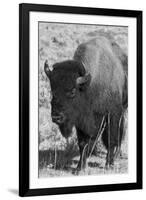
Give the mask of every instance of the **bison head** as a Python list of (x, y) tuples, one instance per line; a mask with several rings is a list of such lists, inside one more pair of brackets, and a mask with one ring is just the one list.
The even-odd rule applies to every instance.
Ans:
[(49, 66), (47, 61), (45, 62), (44, 67), (45, 72), (48, 77), (50, 81), (52, 93), (52, 103), (51, 101), (52, 109), (52, 121), (58, 124), (62, 134), (64, 137), (68, 137), (70, 134), (72, 130), (72, 128), (76, 123), (79, 117), (80, 112), (80, 108), (82, 105), (83, 99), (85, 99), (85, 95), (88, 87), (90, 83), (91, 78), (90, 74), (87, 74), (84, 67), (82, 63), (76, 62), (78, 61), (68, 60), (70, 61), (66, 61), (59, 63), (54, 64), (52, 70), (49, 69)]

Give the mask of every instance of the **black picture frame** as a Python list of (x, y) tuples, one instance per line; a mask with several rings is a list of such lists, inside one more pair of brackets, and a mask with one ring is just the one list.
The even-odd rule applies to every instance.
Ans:
[[(20, 4), (19, 7), (19, 196), (52, 195), (60, 194), (79, 193), (97, 192), (106, 191), (127, 190), (138, 189), (142, 189), (142, 11), (124, 10), (107, 9), (99, 8), (75, 7), (66, 6), (50, 5), (28, 4)], [(30, 125), (29, 118), (29, 82), (30, 84), (29, 75), (29, 40), (30, 42), (29, 33), (29, 13), (32, 11), (60, 13), (65, 13), (95, 15), (99, 15), (121, 17), (126, 17), (135, 18), (137, 23), (136, 32), (137, 30), (137, 98), (136, 96), (137, 102), (137, 160), (137, 179), (136, 183), (111, 184), (105, 185), (95, 185), (74, 187), (52, 188), (34, 189), (30, 189), (29, 184), (29, 174), (30, 176), (29, 167), (29, 129)]]

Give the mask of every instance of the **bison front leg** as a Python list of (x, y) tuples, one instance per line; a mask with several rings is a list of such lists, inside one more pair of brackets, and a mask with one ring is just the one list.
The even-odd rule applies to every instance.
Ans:
[(88, 155), (88, 148), (89, 136), (85, 135), (84, 132), (79, 129), (77, 129), (78, 145), (79, 145), (80, 157), (76, 170), (79, 171), (82, 169), (84, 169), (86, 166), (86, 162)]

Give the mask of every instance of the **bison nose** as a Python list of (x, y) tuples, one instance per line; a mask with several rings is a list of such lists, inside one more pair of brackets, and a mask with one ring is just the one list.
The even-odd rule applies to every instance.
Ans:
[(52, 114), (52, 121), (58, 124), (60, 124), (64, 123), (65, 119), (65, 117), (63, 113), (58, 113), (60, 114)]

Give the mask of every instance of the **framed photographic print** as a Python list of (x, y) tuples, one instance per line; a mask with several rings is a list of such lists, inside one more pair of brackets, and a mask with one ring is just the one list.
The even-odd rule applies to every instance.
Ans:
[(138, 189), (142, 189), (142, 11), (122, 10), (95, 8), (29, 4), (20, 4), (19, 9), (19, 23), (20, 46), (19, 50), (20, 68), (19, 78), (20, 98), (19, 115), (20, 119), (19, 124), (20, 128), (19, 145), (19, 196), (47, 195), (121, 190)]

